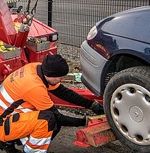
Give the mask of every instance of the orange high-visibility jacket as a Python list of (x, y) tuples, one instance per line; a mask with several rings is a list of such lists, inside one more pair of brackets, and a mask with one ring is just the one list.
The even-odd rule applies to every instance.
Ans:
[(15, 112), (29, 112), (35, 110), (43, 110), (51, 108), (53, 106), (53, 102), (50, 98), (48, 94), (48, 90), (53, 90), (57, 88), (60, 84), (58, 83), (57, 85), (53, 86), (49, 85), (49, 87), (47, 88), (40, 77), (37, 74), (37, 65), (41, 65), (41, 63), (30, 63), (10, 74), (4, 81), (0, 88), (0, 115), (5, 112), (3, 111), (9, 108), (7, 107), (11, 107), (8, 109), (12, 110), (16, 107)]
[(12, 115), (6, 119), (5, 120), (0, 126), (0, 130), (1, 132), (0, 137), (0, 141), (10, 141), (16, 139), (22, 138), (26, 136), (28, 136), (28, 139), (24, 147), (24, 151), (27, 153), (32, 152), (37, 152), (46, 153), (48, 148), (51, 141), (51, 138), (56, 125), (55, 119), (53, 113), (47, 110), (48, 111), (34, 111), (26, 113), (19, 113)]

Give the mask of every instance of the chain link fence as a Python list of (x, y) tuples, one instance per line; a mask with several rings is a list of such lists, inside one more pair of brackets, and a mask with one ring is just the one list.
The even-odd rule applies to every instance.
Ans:
[[(147, 5), (149, 5), (149, 0), (53, 0), (52, 7), (52, 20), (48, 23), (53, 26), (52, 27), (58, 31), (59, 35), (59, 40), (61, 43), (75, 46), (79, 47), (81, 44), (86, 38), (87, 34), (91, 28), (95, 25), (95, 23), (104, 18), (108, 16), (118, 12), (136, 7)], [(51, 0), (49, 0), (49, 3), (51, 3)]]

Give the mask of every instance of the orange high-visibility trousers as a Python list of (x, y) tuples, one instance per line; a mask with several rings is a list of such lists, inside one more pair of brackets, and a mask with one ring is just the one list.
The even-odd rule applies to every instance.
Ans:
[[(43, 111), (34, 111), (32, 112), (22, 113), (18, 113), (16, 114), (6, 118), (3, 123), (0, 127), (0, 141), (9, 141), (25, 137), (26, 135), (28, 138), (28, 139), (24, 147), (24, 152), (28, 153), (31, 152), (35, 152), (46, 153), (48, 148), (51, 141), (52, 133), (53, 133), (52, 129), (53, 129), (55, 123), (55, 119), (53, 117), (52, 113), (47, 113), (45, 116), (45, 112)], [(46, 117), (45, 117), (47, 114), (49, 115)]]

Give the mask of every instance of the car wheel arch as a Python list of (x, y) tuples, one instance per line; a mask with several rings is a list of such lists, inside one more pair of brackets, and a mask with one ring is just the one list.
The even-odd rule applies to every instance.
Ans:
[(119, 54), (112, 56), (105, 65), (103, 69), (102, 74), (100, 80), (101, 84), (100, 89), (101, 87), (101, 95), (103, 95), (105, 88), (109, 80), (117, 73), (125, 69), (136, 66), (150, 66), (150, 64), (142, 59), (141, 57), (136, 56), (132, 54)]

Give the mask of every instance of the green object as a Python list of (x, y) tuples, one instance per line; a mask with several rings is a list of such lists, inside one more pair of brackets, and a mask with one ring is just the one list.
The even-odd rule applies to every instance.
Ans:
[(81, 82), (81, 78), (82, 74), (80, 73), (74, 73), (75, 77), (75, 79), (77, 82)]

